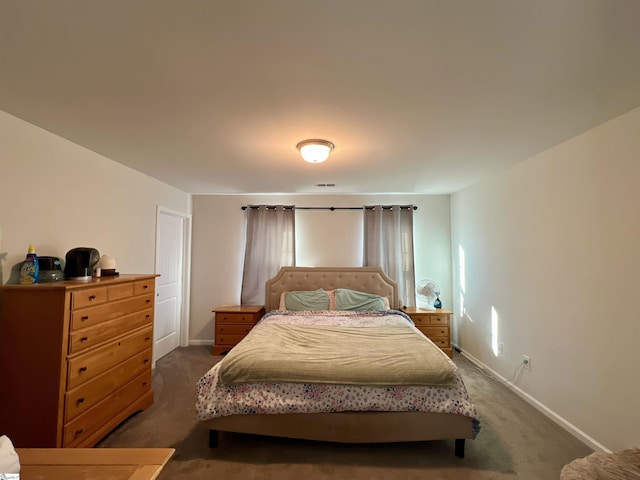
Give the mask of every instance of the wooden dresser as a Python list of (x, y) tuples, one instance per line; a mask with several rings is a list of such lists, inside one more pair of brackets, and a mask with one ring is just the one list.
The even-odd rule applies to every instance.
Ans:
[(0, 359), (2, 382), (0, 401), (0, 432), (9, 436), (16, 447), (91, 447), (130, 415), (151, 405), (153, 401), (151, 382), (155, 281), (156, 275), (120, 275), (116, 277), (104, 277), (84, 282), (65, 281), (25, 286), (5, 285), (0, 287)]
[(446, 353), (451, 359), (453, 356), (453, 351), (451, 345), (451, 338), (450, 334), (451, 326), (451, 318), (452, 312), (444, 309), (426, 310), (414, 307), (404, 307), (401, 310), (411, 317), (417, 328)]
[(264, 314), (265, 310), (264, 306), (240, 305), (232, 305), (230, 306), (222, 306), (214, 309), (215, 317), (215, 341), (212, 353), (214, 355), (219, 355), (230, 350), (246, 336), (253, 327)]

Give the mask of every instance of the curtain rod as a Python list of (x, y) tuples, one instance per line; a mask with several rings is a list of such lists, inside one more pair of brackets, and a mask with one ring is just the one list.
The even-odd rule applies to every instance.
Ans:
[[(376, 208), (372, 206), (354, 207), (304, 207), (288, 206), (284, 206), (285, 209), (300, 210), (328, 210), (332, 211), (339, 210), (370, 210)], [(261, 207), (257, 205), (246, 205), (241, 207), (242, 210), (246, 210), (248, 208), (253, 209), (257, 209)], [(416, 210), (419, 208), (417, 206), (409, 205), (400, 206), (400, 209), (411, 209)], [(394, 206), (382, 206), (382, 209), (387, 210), (391, 210)], [(270, 206), (266, 206), (267, 209), (274, 209), (277, 207), (268, 205)]]

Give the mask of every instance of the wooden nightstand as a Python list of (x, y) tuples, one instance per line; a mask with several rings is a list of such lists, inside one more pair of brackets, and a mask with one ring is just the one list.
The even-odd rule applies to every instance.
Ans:
[(451, 358), (453, 357), (453, 350), (451, 347), (450, 330), (451, 316), (453, 312), (444, 309), (428, 310), (415, 307), (404, 307), (401, 310), (411, 317), (417, 328), (439, 347)]
[(215, 314), (215, 342), (212, 353), (214, 355), (219, 355), (230, 350), (245, 337), (257, 322), (261, 319), (265, 312), (264, 306), (252, 305), (229, 305), (218, 307), (212, 310)]

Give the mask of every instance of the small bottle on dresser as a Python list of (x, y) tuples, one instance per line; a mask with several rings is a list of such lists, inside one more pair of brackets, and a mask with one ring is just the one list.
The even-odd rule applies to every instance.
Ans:
[(26, 258), (21, 267), (20, 272), (20, 284), (25, 285), (37, 284), (39, 281), (39, 265), (37, 256), (35, 252), (35, 248), (33, 244), (29, 244), (28, 251)]

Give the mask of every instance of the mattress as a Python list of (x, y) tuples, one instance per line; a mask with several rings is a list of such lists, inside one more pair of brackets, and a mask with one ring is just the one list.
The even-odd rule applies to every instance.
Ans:
[[(247, 381), (235, 383), (221, 382), (220, 373), (226, 359), (213, 366), (197, 383), (196, 417), (203, 421), (228, 415), (351, 412), (373, 411), (378, 412), (419, 412), (460, 414), (472, 418), (474, 422), (474, 438), (480, 427), (479, 417), (476, 407), (472, 404), (457, 367), (451, 360), (416, 329), (409, 317), (396, 310), (383, 312), (349, 312), (331, 311), (309, 312), (288, 312), (276, 311), (265, 316), (254, 328), (258, 333), (261, 326), (274, 325), (281, 327), (292, 326), (298, 330), (305, 326), (321, 326), (368, 330), (378, 330), (382, 327), (401, 326), (407, 328), (423, 342), (428, 342), (438, 353), (438, 360), (446, 363), (453, 380), (447, 385), (432, 386), (428, 385), (369, 385), (300, 381), (277, 382), (273, 381)], [(292, 371), (298, 363), (293, 355), (282, 355), (283, 359), (288, 359)], [(242, 347), (243, 341), (235, 348)]]

